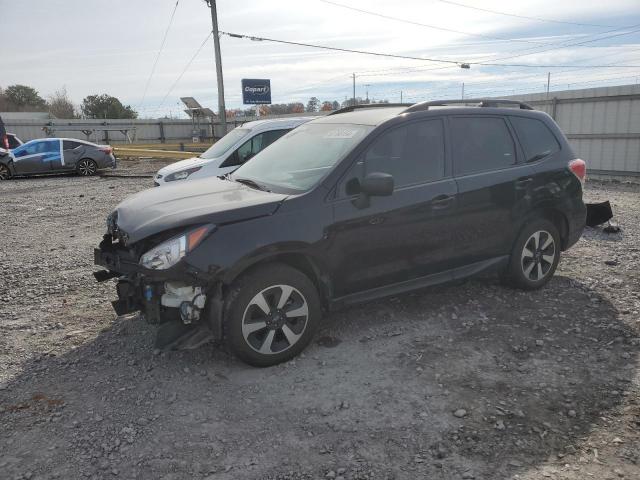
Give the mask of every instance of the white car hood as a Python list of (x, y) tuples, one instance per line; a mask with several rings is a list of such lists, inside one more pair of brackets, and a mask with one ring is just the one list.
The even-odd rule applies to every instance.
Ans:
[(188, 159), (187, 159), (176, 162), (166, 166), (159, 170), (157, 174), (164, 176), (192, 167), (201, 166), (215, 161), (219, 158), (204, 159), (197, 157), (193, 157)]

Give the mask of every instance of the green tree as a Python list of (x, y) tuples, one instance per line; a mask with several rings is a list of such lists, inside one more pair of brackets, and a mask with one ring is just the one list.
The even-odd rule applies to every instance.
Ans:
[(49, 97), (48, 104), (49, 113), (54, 116), (61, 119), (69, 119), (76, 118), (75, 107), (69, 98), (65, 87), (62, 88)]
[(46, 102), (34, 88), (24, 85), (15, 84), (8, 87), (3, 92), (7, 102), (11, 107), (19, 111), (40, 111), (46, 109)]
[(84, 98), (81, 107), (82, 113), (88, 118), (130, 119), (135, 119), (138, 115), (136, 111), (129, 105), (124, 106), (118, 98), (105, 94), (100, 95), (91, 95)]
[(334, 100), (332, 104), (332, 109), (334, 110), (338, 110), (340, 108), (340, 104), (339, 102)]

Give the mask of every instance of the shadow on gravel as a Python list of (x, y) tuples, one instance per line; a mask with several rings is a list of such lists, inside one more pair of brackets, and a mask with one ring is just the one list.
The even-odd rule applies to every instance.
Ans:
[(270, 369), (254, 369), (241, 364), (217, 348), (204, 347), (196, 351), (158, 354), (152, 350), (153, 329), (136, 318), (119, 318), (106, 330), (61, 357), (44, 356), (26, 360), (20, 374), (0, 390), (0, 469), (10, 478), (102, 478), (113, 475), (119, 478), (306, 479), (342, 476), (346, 479), (383, 478), (508, 479), (549, 466), (563, 466), (563, 457), (582, 451), (582, 441), (622, 404), (635, 372), (637, 338), (606, 298), (573, 280), (557, 276), (546, 290), (524, 293), (477, 281), (380, 300), (332, 315), (302, 358)]

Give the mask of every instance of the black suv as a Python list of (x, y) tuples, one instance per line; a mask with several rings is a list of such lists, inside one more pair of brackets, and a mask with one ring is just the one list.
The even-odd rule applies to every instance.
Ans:
[(294, 129), (231, 174), (220, 178), (195, 180), (140, 192), (123, 201), (108, 218), (108, 231), (95, 254), (95, 263), (107, 268), (95, 274), (99, 282), (116, 276), (119, 300), (112, 302), (118, 315), (140, 310), (149, 322), (159, 323), (158, 346), (189, 348), (212, 339), (225, 340), (239, 358), (255, 366), (268, 366), (293, 358), (309, 343), (324, 314), (333, 308), (495, 270), (511, 286), (527, 289), (540, 288), (552, 278), (561, 254), (578, 240), (585, 224), (586, 209), (581, 194), (587, 166), (576, 156), (553, 119), (523, 103), (504, 100), (469, 100), (343, 109)]

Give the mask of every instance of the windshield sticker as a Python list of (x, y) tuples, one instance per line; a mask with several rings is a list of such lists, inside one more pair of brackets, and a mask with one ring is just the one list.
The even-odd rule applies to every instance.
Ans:
[(324, 138), (344, 139), (348, 138), (352, 138), (356, 135), (358, 131), (357, 129), (341, 128), (337, 128), (329, 131), (324, 135)]

